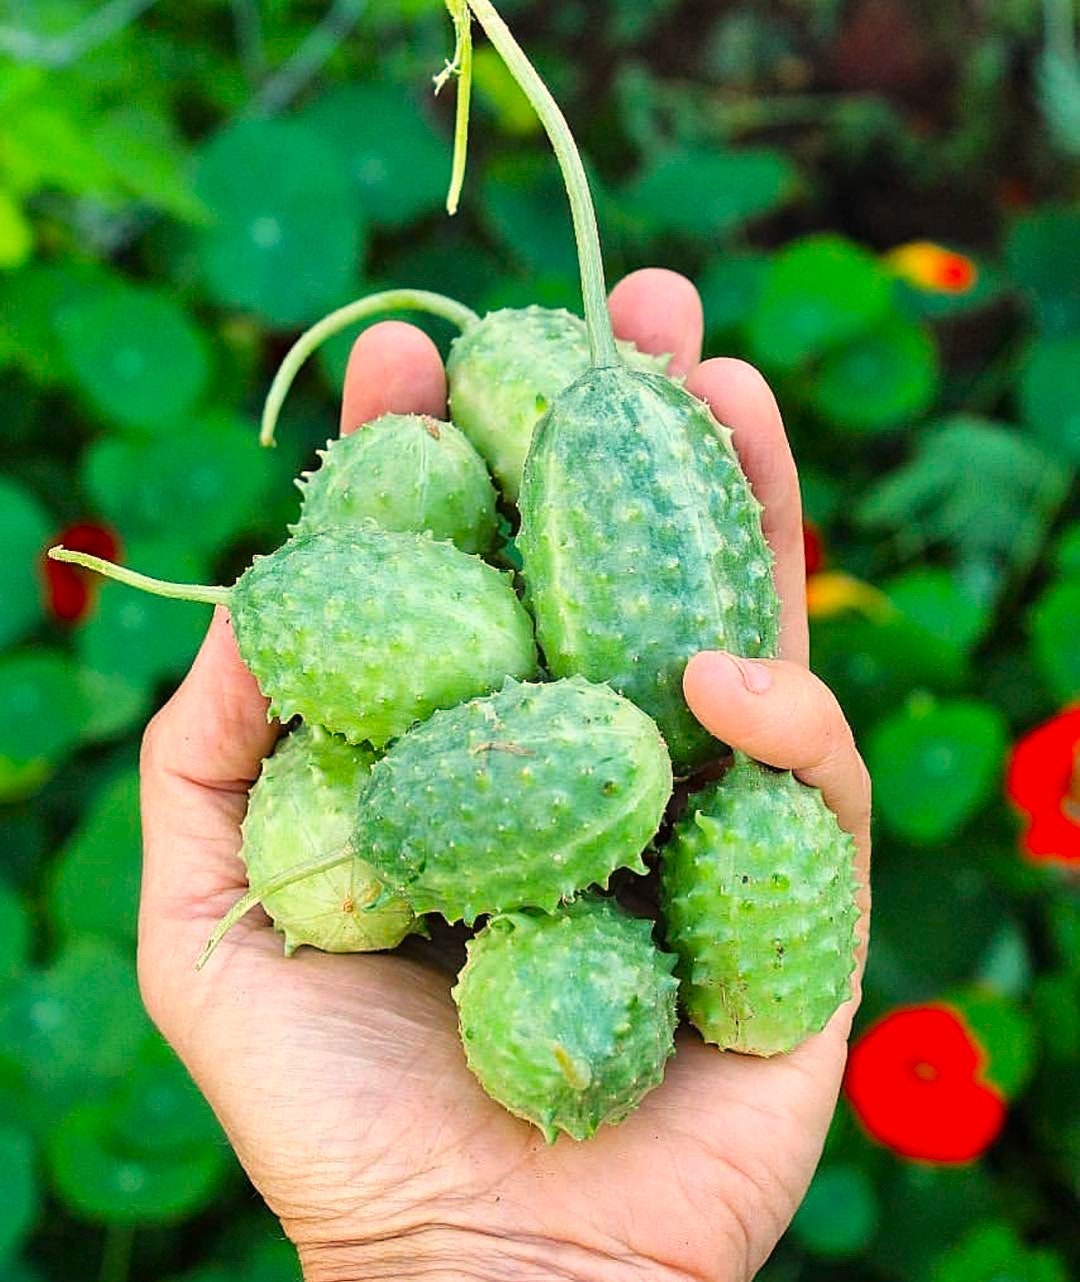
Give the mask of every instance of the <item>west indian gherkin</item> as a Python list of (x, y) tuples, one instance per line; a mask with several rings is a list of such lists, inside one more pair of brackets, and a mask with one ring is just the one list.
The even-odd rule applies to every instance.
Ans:
[(737, 461), (729, 436), (702, 401), (665, 376), (628, 369), (616, 346), (607, 309), (599, 238), (587, 180), (569, 128), (545, 86), (488, 0), (448, 0), (453, 11), (472, 11), (539, 115), (553, 145), (567, 187), (578, 248), (591, 356), (589, 371), (556, 397), (536, 428), (527, 457), (520, 497), (521, 529), (517, 541), (541, 650), (552, 676), (576, 673), (611, 684), (657, 720), (678, 771), (689, 771), (716, 756), (716, 743), (690, 713), (682, 694), (682, 676), (688, 659), (700, 649), (721, 648), (752, 657), (776, 655), (780, 607), (772, 578), (772, 558), (762, 532), (760, 508)]
[(646, 872), (640, 855), (656, 833), (673, 788), (668, 751), (651, 719), (609, 688), (576, 678), (545, 684), (510, 683), (497, 693), (438, 713), (400, 738), (373, 767), (359, 799), (353, 844), (393, 892), (406, 899), (417, 913), (439, 912), (450, 922), (523, 906), (552, 910), (561, 900), (595, 883), (605, 885), (616, 867)]
[[(250, 792), (240, 853), (252, 885), (263, 883), (299, 862), (312, 860), (344, 845), (351, 835), (357, 794), (376, 757), (369, 749), (351, 745), (320, 727), (302, 725), (279, 741)], [(384, 891), (373, 869), (357, 857), (336, 868), (315, 875), (264, 899), (263, 907), (283, 936), (287, 956), (304, 944), (329, 952), (359, 952), (392, 949), (420, 925), (408, 905), (396, 898), (371, 907)]]
[(530, 619), (515, 594), (509, 577), (451, 545), (421, 535), (381, 530), (374, 526), (293, 537), (269, 555), (257, 557), (232, 588), (163, 583), (83, 553), (53, 548), (51, 558), (72, 562), (159, 595), (229, 606), (239, 652), (270, 703), (269, 715), (286, 721), (297, 715), (357, 743), (367, 741), (378, 748), (433, 712), (500, 687), (507, 676), (523, 678), (533, 675), (537, 661)]
[(651, 936), (652, 922), (631, 918), (611, 901), (588, 894), (550, 915), (530, 909), (494, 917), (467, 945), (468, 959), (453, 990), (467, 1063), (487, 1093), (511, 1112), (538, 1126), (551, 1143), (560, 1130), (580, 1141), (593, 1135), (601, 1124), (621, 1122), (662, 1079), (666, 1061), (674, 1052), (677, 983), (671, 974), (674, 958), (656, 948)]
[(661, 905), (668, 946), (678, 955), (682, 999), (690, 1019), (707, 1041), (726, 1049), (765, 1056), (789, 1051), (824, 1025), (850, 993), (856, 923), (854, 841), (839, 825), (818, 791), (799, 782), (791, 773), (772, 770), (736, 753), (734, 764), (720, 781), (689, 797), (688, 809), (662, 852)]
[(483, 554), (492, 550), (497, 535), (496, 493), (483, 460), (458, 428), (425, 415), (387, 414), (330, 443), (320, 452), (321, 466), (297, 481), (304, 499), (294, 533), (310, 533), (372, 522), (385, 530), (430, 532), (436, 540), (449, 540), (466, 552)]

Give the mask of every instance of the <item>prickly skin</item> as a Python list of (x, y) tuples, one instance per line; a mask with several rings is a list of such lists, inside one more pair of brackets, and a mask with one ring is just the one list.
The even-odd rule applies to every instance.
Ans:
[(674, 1052), (677, 983), (671, 973), (675, 960), (652, 943), (651, 922), (629, 917), (611, 901), (587, 895), (549, 916), (531, 909), (495, 917), (468, 944), (468, 959), (452, 992), (459, 1011), (460, 1030), (469, 1067), (489, 1095), (513, 1113), (539, 1127), (550, 1144), (561, 1130), (578, 1141), (592, 1136), (601, 1124), (621, 1122), (662, 1079), (666, 1062)]
[(535, 673), (536, 657), (530, 617), (515, 596), (509, 577), (452, 546), (421, 535), (367, 528), (295, 536), (269, 556), (257, 557), (233, 588), (230, 604), (239, 651), (271, 704), (270, 715), (286, 721), (297, 715), (357, 743), (367, 741), (377, 748), (435, 711), (500, 687), (507, 676), (525, 678)]
[[(240, 853), (252, 885), (258, 885), (296, 865), (314, 861), (346, 845), (351, 835), (357, 794), (374, 761), (373, 751), (351, 745), (317, 726), (302, 726), (279, 742), (250, 792)], [(284, 937), (284, 952), (290, 956), (298, 946), (309, 945), (327, 952), (360, 952), (393, 949), (409, 933), (421, 928), (410, 907), (399, 899), (389, 899), (376, 908), (371, 906), (384, 890), (373, 869), (358, 857), (339, 867), (317, 874), (265, 898), (262, 906)]]
[[(589, 343), (584, 321), (566, 310), (532, 306), (521, 309), (504, 309), (489, 313), (454, 339), (447, 364), (451, 416), (487, 462), (507, 499), (517, 501), (525, 459), (536, 423), (561, 391), (585, 373), (590, 363)], [(669, 358), (639, 352), (632, 343), (619, 343), (619, 349), (629, 366), (663, 373)]]
[(542, 652), (553, 676), (580, 673), (596, 681), (607, 681), (657, 720), (678, 771), (690, 770), (716, 756), (716, 743), (691, 714), (681, 692), (685, 664), (698, 650), (719, 648), (750, 657), (774, 656), (778, 645), (779, 604), (772, 577), (772, 557), (761, 530), (761, 510), (731, 448), (729, 431), (718, 424), (706, 405), (665, 377), (618, 368), (595, 369), (564, 392), (538, 426), (528, 458), (520, 499), (522, 526), (517, 540)]
[(387, 414), (332, 442), (319, 455), (322, 466), (297, 480), (303, 499), (300, 517), (292, 533), (309, 533), (356, 525), (372, 519), (382, 529), (431, 533), (438, 540), (449, 540), (465, 552), (483, 554), (493, 549), (497, 534), (496, 493), (484, 462), (457, 427), (427, 416)]
[(478, 915), (529, 906), (548, 910), (593, 883), (605, 885), (616, 867), (646, 872), (640, 855), (656, 833), (672, 789), (671, 760), (652, 720), (610, 689), (577, 678), (548, 684), (509, 684), (496, 694), (438, 713), (397, 741), (374, 767), (358, 802), (355, 843), (393, 892), (407, 900), (418, 914), (435, 911), (451, 921), (473, 922)]
[(661, 906), (668, 946), (678, 954), (681, 996), (690, 1019), (708, 1043), (762, 1057), (788, 1051), (822, 1028), (849, 993), (854, 963), (856, 909), (853, 838), (841, 829), (817, 790), (800, 783), (790, 772), (773, 771), (737, 754), (735, 763), (720, 781), (691, 796), (687, 810), (661, 854)]

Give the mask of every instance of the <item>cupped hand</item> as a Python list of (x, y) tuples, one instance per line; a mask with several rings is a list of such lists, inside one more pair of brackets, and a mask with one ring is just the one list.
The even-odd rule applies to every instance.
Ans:
[[(147, 729), (141, 765), (145, 859), (139, 933), (139, 973), (147, 1008), (211, 1102), (247, 1172), (297, 1246), (308, 1280), (561, 1278), (748, 1279), (757, 1271), (793, 1215), (816, 1164), (839, 1089), (855, 998), (841, 1007), (825, 1030), (788, 1055), (764, 1060), (720, 1052), (686, 1029), (663, 1082), (628, 1120), (579, 1145), (563, 1137), (549, 1148), (538, 1131), (489, 1100), (465, 1067), (446, 970), (414, 952), (333, 956), (305, 948), (286, 960), (280, 938), (258, 910), (236, 926), (201, 973), (193, 965), (213, 926), (246, 887), (238, 852), (247, 791), (277, 736), (255, 683), (238, 656), (226, 611), (219, 609), (187, 679)], [(690, 662), (683, 685), (692, 709), (715, 736), (818, 787), (858, 844), (864, 911), (867, 906), (869, 781), (838, 705), (809, 670), (800, 505), (796, 473), (776, 404), (760, 374), (738, 360), (700, 360), (702, 305), (688, 281), (669, 272), (648, 269), (623, 280), (610, 299), (616, 331), (648, 351), (673, 353), (671, 369), (728, 424), (763, 511), (783, 603), (782, 660), (750, 662), (705, 652)], [(445, 415), (446, 383), (436, 349), (419, 330), (388, 322), (365, 331), (349, 362), (342, 414), (343, 432), (388, 411)]]

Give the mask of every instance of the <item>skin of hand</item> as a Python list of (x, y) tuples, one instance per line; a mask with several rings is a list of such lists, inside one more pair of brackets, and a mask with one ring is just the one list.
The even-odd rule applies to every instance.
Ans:
[[(290, 959), (261, 911), (247, 914), (199, 974), (193, 966), (212, 928), (247, 886), (238, 852), (247, 791), (278, 735), (254, 681), (238, 657), (227, 614), (219, 608), (187, 679), (146, 730), (141, 763), (145, 858), (139, 928), (139, 975), (146, 1006), (214, 1108), (248, 1174), (297, 1246), (307, 1282), (515, 1279), (749, 1280), (765, 1260), (797, 1208), (816, 1164), (838, 1093), (857, 996), (840, 1008), (825, 1030), (788, 1055), (766, 1060), (719, 1052), (685, 1029), (663, 1082), (625, 1122), (580, 1145), (564, 1138), (549, 1148), (538, 1131), (489, 1100), (465, 1067), (447, 973), (409, 953), (328, 956), (306, 948)], [(736, 359), (699, 360), (703, 327), (701, 303), (689, 282), (671, 272), (649, 268), (623, 280), (609, 300), (617, 334), (652, 352), (673, 352), (672, 370), (731, 427), (741, 460), (761, 503), (783, 603), (782, 660), (751, 662), (708, 651), (690, 661), (683, 686), (693, 712), (719, 738), (816, 786), (858, 844), (862, 903), (857, 994), (868, 916), (869, 780), (834, 696), (809, 672), (800, 502), (796, 472), (775, 401), (760, 374)], [(344, 396), (342, 431), (389, 411), (445, 415), (446, 380), (435, 348), (421, 331), (397, 322), (368, 328), (352, 350)]]

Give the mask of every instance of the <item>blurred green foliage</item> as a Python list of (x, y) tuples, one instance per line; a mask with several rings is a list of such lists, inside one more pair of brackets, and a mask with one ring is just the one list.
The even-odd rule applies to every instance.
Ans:
[[(506, 0), (504, 5), (576, 125), (594, 182), (611, 277), (653, 261), (688, 272), (704, 295), (709, 350), (756, 361), (777, 388), (828, 567), (881, 590), (872, 609), (842, 596), (814, 620), (815, 666), (837, 691), (867, 752), (877, 790), (875, 936), (860, 1027), (897, 1004), (947, 999), (964, 1012), (1010, 1109), (1006, 1133), (981, 1162), (955, 1170), (905, 1162), (871, 1143), (842, 1102), (819, 1171), (792, 1228), (761, 1276), (768, 1281), (1061, 1282), (1080, 1268), (1077, 1236), (1080, 925), (1076, 871), (1026, 863), (1002, 790), (1009, 744), (1080, 696), (1080, 378), (1080, 92), (1067, 3), (907, 5), (894, 0), (692, 3), (688, 0)], [(296, 1257), (253, 1202), (209, 1111), (141, 1011), (132, 960), (138, 855), (136, 747), (141, 724), (187, 667), (206, 621), (206, 610), (93, 586), (84, 609), (63, 611), (40, 551), (72, 522), (106, 525), (132, 563), (163, 576), (220, 582), (280, 539), (297, 506), (290, 481), (332, 430), (348, 341), (341, 338), (301, 377), (273, 455), (255, 448), (255, 418), (274, 367), (296, 329), (365, 289), (390, 283), (441, 289), (480, 309), (523, 302), (578, 305), (573, 243), (556, 173), (531, 114), (496, 59), (478, 48), (473, 152), (461, 215), (443, 215), (452, 103), (427, 93), (451, 41), (439, 0), (111, 0), (6, 0), (0, 4), (0, 1055), (0, 1278), (25, 1282), (100, 1276), (104, 1282), (293, 1282)], [(960, 288), (936, 287), (899, 270), (891, 249), (925, 240), (961, 254), (973, 276)]]

